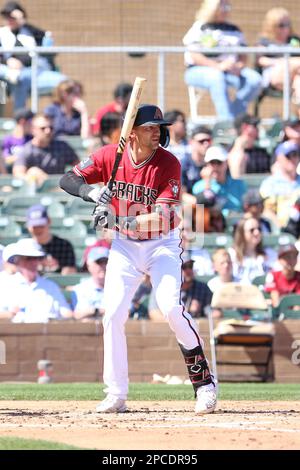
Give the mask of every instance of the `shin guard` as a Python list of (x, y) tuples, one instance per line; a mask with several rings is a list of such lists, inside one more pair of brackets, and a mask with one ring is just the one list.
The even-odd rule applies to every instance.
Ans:
[(201, 345), (191, 350), (186, 350), (183, 346), (179, 344), (181, 350), (185, 360), (187, 366), (189, 377), (194, 388), (195, 396), (199, 387), (213, 383), (212, 377), (210, 373), (209, 367), (206, 359)]

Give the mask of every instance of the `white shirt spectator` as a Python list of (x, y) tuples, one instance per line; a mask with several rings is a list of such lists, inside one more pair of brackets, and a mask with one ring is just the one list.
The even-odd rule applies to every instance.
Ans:
[(103, 309), (103, 289), (97, 286), (92, 278), (89, 278), (74, 286), (71, 295), (71, 304), (73, 310), (88, 310), (92, 308), (95, 310)]
[[(221, 276), (215, 276), (207, 282), (207, 285), (211, 291), (212, 292), (214, 293), (215, 291), (225, 284), (227, 283), (223, 281), (222, 281), (220, 277)], [(229, 282), (239, 282), (239, 280), (237, 277), (233, 276), (231, 281)]]
[(214, 271), (212, 261), (209, 253), (206, 249), (196, 248), (191, 250), (190, 255), (191, 259), (194, 260), (194, 266), (193, 266), (196, 277), (197, 276), (213, 275)]
[(265, 256), (259, 255), (256, 257), (244, 256), (242, 263), (241, 265), (237, 259), (235, 250), (233, 248), (229, 248), (228, 251), (230, 255), (232, 260), (233, 270), (233, 276), (240, 282), (244, 284), (251, 284), (251, 283), (255, 277), (264, 275), (274, 267), (277, 259), (277, 254), (273, 249), (269, 248), (265, 248)]
[(71, 310), (63, 294), (58, 286), (52, 281), (39, 276), (32, 283), (28, 283), (20, 272), (7, 277), (5, 283), (5, 289), (3, 289), (0, 300), (0, 311), (10, 311), (19, 306), (19, 310), (12, 319), (12, 323), (46, 323), (50, 320), (61, 320)]

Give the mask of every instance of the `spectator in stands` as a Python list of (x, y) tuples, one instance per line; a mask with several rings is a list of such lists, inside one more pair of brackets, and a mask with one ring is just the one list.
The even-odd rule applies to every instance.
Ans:
[(59, 320), (65, 318), (73, 318), (73, 313), (70, 308), (58, 286), (52, 281), (41, 277), (38, 272), (38, 267), (45, 254), (41, 247), (32, 239), (21, 239), (16, 243), (5, 247), (11, 252), (8, 261), (16, 264), (17, 273), (11, 276), (11, 280), (5, 284), (5, 289), (1, 292), (0, 305), (0, 318), (5, 319), (9, 319), (15, 323), (45, 323), (51, 320)]
[(90, 128), (87, 106), (83, 98), (83, 87), (81, 83), (74, 80), (69, 79), (61, 82), (55, 89), (53, 93), (53, 102), (45, 108), (44, 115), (52, 119), (54, 136), (63, 135), (77, 135), (83, 138), (88, 138), (90, 134)]
[(233, 270), (232, 261), (229, 252), (224, 248), (220, 248), (215, 251), (212, 256), (214, 270), (216, 274), (213, 278), (208, 281), (207, 284), (211, 292), (213, 293), (220, 287), (225, 283), (232, 282), (239, 282), (239, 279), (233, 275)]
[(263, 275), (271, 269), (276, 261), (277, 256), (273, 249), (268, 248), (264, 249), (262, 241), (262, 234), (259, 222), (256, 218), (242, 218), (238, 223), (235, 232), (233, 246), (228, 249), (228, 251), (231, 257), (233, 266), (233, 274), (241, 283), (251, 283), (255, 277)]
[(5, 164), (7, 169), (11, 170), (12, 166), (15, 162), (16, 158), (15, 150), (25, 144), (32, 139), (32, 120), (34, 116), (33, 112), (31, 110), (24, 108), (23, 110), (22, 108), (17, 110), (14, 114), (14, 118), (16, 122), (16, 125), (12, 133), (4, 136), (1, 144), (2, 150), (2, 154), (5, 160)]
[(114, 96), (114, 100), (106, 105), (102, 107), (97, 111), (93, 124), (93, 135), (98, 136), (100, 131), (100, 126), (102, 118), (106, 113), (111, 112), (115, 112), (122, 116), (123, 116), (127, 108), (132, 90), (133, 88), (131, 84), (127, 83), (120, 83), (115, 89), (113, 94)]
[(271, 214), (276, 214), (279, 225), (284, 226), (287, 222), (289, 211), (300, 194), (300, 177), (297, 173), (297, 167), (300, 161), (300, 149), (298, 145), (293, 142), (288, 140), (279, 145), (276, 149), (275, 154), (276, 160), (272, 168), (273, 174), (265, 179), (260, 186), (260, 193), (265, 200), (265, 208), (270, 211)]
[(91, 277), (74, 286), (71, 295), (71, 304), (74, 312), (74, 316), (77, 320), (96, 319), (101, 318), (104, 314), (103, 293), (106, 269), (109, 253), (109, 249), (102, 247), (94, 247), (89, 251), (87, 258), (87, 267)]
[(142, 283), (139, 286), (132, 299), (131, 305), (129, 311), (129, 317), (136, 319), (143, 319), (148, 318), (148, 304), (150, 295), (152, 290), (152, 286), (151, 281), (149, 275), (144, 275)]
[[(27, 15), (25, 10), (20, 3), (12, 1), (8, 1), (4, 6), (0, 12), (5, 21), (6, 25), (0, 28), (0, 46), (7, 49), (15, 46), (22, 47), (32, 47), (45, 45), (45, 41), (48, 33), (32, 25), (27, 22)], [(31, 89), (31, 58), (29, 54), (14, 54), (2, 51), (2, 60), (3, 64), (0, 67), (0, 78), (8, 82), (14, 99), (14, 106), (15, 110), (26, 106), (26, 100), (30, 93)], [(54, 88), (58, 83), (67, 77), (55, 70), (54, 55), (39, 56), (38, 63), (38, 72), (37, 83), (38, 91), (42, 92), (50, 88)]]
[(266, 292), (270, 293), (273, 307), (277, 307), (282, 296), (294, 293), (300, 294), (300, 272), (296, 271), (295, 269), (297, 262), (298, 251), (295, 245), (288, 244), (281, 247), (278, 254), (278, 259), (281, 266), (281, 270), (272, 271), (266, 275), (265, 290)]
[[(206, 284), (196, 279), (193, 267), (194, 261), (190, 259), (185, 261), (184, 261), (182, 265), (183, 281), (181, 289), (181, 300), (187, 312), (189, 312), (192, 317), (197, 318), (205, 316), (205, 308), (209, 306), (211, 302), (212, 294)], [(152, 296), (149, 303), (149, 318), (152, 320), (163, 320), (163, 315), (158, 308), (155, 301), (154, 296)]]
[(283, 141), (289, 140), (293, 142), (299, 146), (300, 149), (300, 118), (298, 117), (291, 117), (290, 119), (286, 120), (283, 124)]
[(164, 114), (164, 119), (167, 121), (172, 123), (172, 125), (168, 127), (170, 135), (170, 141), (167, 149), (177, 157), (179, 161), (183, 161), (184, 157), (190, 158), (190, 147), (189, 143), (187, 139), (186, 120), (185, 114), (181, 111), (176, 109), (172, 109)]
[(183, 201), (194, 203), (194, 198), (190, 199), (187, 195), (192, 194), (193, 185), (201, 178), (200, 174), (205, 164), (204, 159), (206, 151), (212, 143), (212, 131), (204, 126), (197, 126), (193, 128), (189, 142), (190, 146), (190, 154), (186, 155), (181, 162), (182, 184)]
[[(231, 8), (229, 1), (225, 0), (204, 0), (196, 15), (196, 20), (184, 37), (183, 42), (187, 49), (185, 53), (185, 62), (186, 66), (185, 81), (187, 85), (209, 90), (219, 120), (231, 120), (247, 111), (248, 104), (258, 96), (261, 88), (261, 77), (257, 72), (246, 66), (246, 56), (238, 56), (232, 53), (205, 55), (200, 51), (204, 47), (211, 48), (213, 53), (214, 47), (246, 46), (243, 33), (237, 26), (229, 23), (227, 19)], [(230, 100), (229, 91), (230, 86), (236, 89), (235, 99)]]
[(120, 132), (121, 134), (122, 120), (121, 115), (115, 112), (110, 112), (103, 115), (101, 120), (100, 127), (100, 145), (115, 144), (119, 143)]
[(246, 173), (266, 173), (270, 172), (270, 167), (271, 157), (265, 149), (257, 145), (258, 133), (258, 126), (259, 120), (253, 116), (245, 114), (235, 119), (235, 126), (237, 131), (238, 137), (236, 138), (228, 156), (228, 162), (232, 178), (239, 178)]
[[(280, 47), (281, 46), (287, 46), (300, 47), (300, 38), (293, 33), (290, 14), (285, 8), (279, 7), (274, 7), (267, 11), (263, 23), (262, 29), (258, 43), (261, 46), (266, 46), (266, 53), (258, 57), (257, 61), (262, 73), (263, 81), (263, 87), (266, 88), (270, 86), (279, 90), (283, 89), (285, 70), (285, 59), (277, 55), (272, 54), (272, 46)], [(289, 74), (291, 82), (291, 86), (293, 91), (293, 100), (296, 104), (300, 105), (300, 57), (289, 57)]]
[(26, 222), (26, 226), (31, 236), (42, 248), (46, 254), (45, 258), (43, 259), (42, 268), (44, 272), (59, 272), (62, 274), (70, 274), (76, 272), (76, 261), (73, 247), (70, 241), (61, 238), (51, 233), (51, 221), (47, 213), (47, 208), (39, 204), (30, 207), (27, 212)]
[(111, 248), (112, 239), (112, 235), (109, 231), (105, 231), (107, 232), (101, 234), (101, 238), (97, 239), (94, 243), (92, 243), (86, 247), (83, 253), (82, 258), (82, 265), (80, 270), (83, 272), (87, 272), (87, 258), (89, 253), (93, 248), (98, 247), (103, 247), (109, 249)]
[(17, 158), (13, 167), (13, 174), (17, 177), (26, 177), (28, 178), (35, 177), (38, 184), (44, 181), (49, 174), (61, 174), (65, 172), (66, 166), (72, 166), (79, 162), (78, 157), (70, 145), (63, 141), (54, 138), (53, 133), (53, 125), (51, 119), (43, 115), (37, 115), (33, 118), (32, 127), (33, 139), (17, 150)]
[(205, 166), (201, 172), (202, 179), (194, 184), (193, 189), (193, 193), (196, 197), (198, 203), (201, 204), (205, 201), (211, 199), (212, 203), (217, 205), (221, 210), (225, 218), (229, 211), (242, 211), (242, 199), (246, 189), (245, 183), (241, 180), (232, 178), (228, 170), (228, 163), (227, 165), (228, 153), (222, 146), (212, 146), (207, 149), (204, 160)]
[(122, 126), (123, 120), (120, 114), (115, 112), (107, 112), (102, 118), (100, 124), (100, 131), (98, 136), (94, 135), (92, 139), (90, 139), (90, 144), (88, 148), (88, 154), (91, 154), (100, 147), (110, 144), (118, 144)]
[(282, 231), (285, 232), (289, 233), (295, 237), (296, 239), (300, 239), (300, 196), (296, 201), (292, 208), (290, 209), (288, 221), (285, 227), (283, 227)]
[(5, 285), (6, 281), (10, 281), (11, 279), (11, 275), (15, 274), (16, 272), (16, 267), (14, 263), (8, 262), (8, 258), (9, 260), (11, 255), (11, 250), (14, 246), (14, 244), (10, 244), (6, 246), (0, 245), (0, 281), (1, 289), (5, 289)]
[(264, 200), (261, 196), (258, 190), (254, 188), (252, 188), (245, 194), (243, 198), (243, 202), (244, 216), (245, 218), (252, 217), (256, 218), (259, 222), (260, 228), (262, 233), (272, 233), (272, 228), (271, 224), (269, 220), (262, 216), (264, 209)]

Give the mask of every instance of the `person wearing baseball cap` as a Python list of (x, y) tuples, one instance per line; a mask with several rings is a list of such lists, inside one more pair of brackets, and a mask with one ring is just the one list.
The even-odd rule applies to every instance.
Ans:
[(90, 275), (89, 277), (73, 287), (71, 295), (71, 304), (74, 311), (74, 315), (76, 319), (84, 321), (88, 319), (98, 319), (102, 317), (104, 313), (103, 300), (103, 293), (106, 269), (109, 255), (109, 250), (108, 248), (97, 246), (99, 247), (93, 247), (89, 252), (87, 256), (87, 268)]
[(256, 188), (251, 188), (245, 194), (243, 198), (244, 217), (252, 217), (256, 218), (259, 222), (260, 227), (263, 233), (272, 233), (272, 228), (270, 223), (267, 219), (262, 216), (264, 209), (264, 200), (259, 192)]
[(57, 285), (52, 281), (39, 275), (39, 267), (46, 254), (42, 248), (35, 240), (29, 238), (27, 239), (21, 239), (17, 242), (6, 246), (3, 254), (6, 261), (15, 265), (17, 270), (16, 274), (11, 275), (9, 280), (5, 283), (5, 289), (1, 292), (0, 305), (0, 318), (5, 319), (9, 319), (15, 323), (45, 323), (51, 320), (58, 320), (64, 318), (72, 318), (73, 314), (64, 296)]
[(300, 147), (295, 142), (288, 140), (280, 144), (279, 144), (275, 151), (276, 160), (273, 166), (273, 173), (263, 181), (260, 187), (260, 193), (264, 199), (267, 199), (264, 206), (276, 214), (279, 225), (284, 226), (287, 222), (289, 211), (292, 206), (299, 195), (300, 191), (300, 175), (297, 174), (297, 170), (300, 160)]
[(280, 247), (278, 251), (278, 259), (281, 269), (282, 270), (274, 270), (267, 274), (266, 278), (265, 289), (266, 292), (270, 293), (273, 307), (277, 307), (282, 296), (294, 293), (295, 294), (300, 294), (300, 272), (295, 270), (297, 264), (299, 252), (295, 245), (291, 244), (287, 244)]
[(245, 183), (241, 180), (232, 178), (229, 171), (227, 162), (228, 158), (228, 153), (222, 146), (212, 146), (207, 149), (204, 160), (205, 166), (201, 172), (201, 178), (193, 187), (193, 193), (201, 204), (201, 193), (207, 192), (209, 189), (216, 197), (216, 204), (221, 209), (224, 216), (228, 215), (228, 211), (233, 210), (238, 212), (242, 211), (242, 199), (246, 189)]
[(283, 141), (290, 140), (294, 142), (300, 146), (300, 118), (297, 116), (293, 116), (288, 119), (288, 120), (284, 121), (283, 126), (283, 133), (284, 131)]
[(76, 272), (76, 261), (74, 249), (70, 241), (57, 236), (51, 233), (51, 220), (48, 215), (47, 208), (41, 204), (37, 204), (28, 208), (26, 215), (26, 227), (29, 233), (35, 241), (41, 245), (47, 255), (44, 261), (43, 266), (44, 272), (50, 271), (59, 272), (62, 274), (70, 274)]
[[(161, 109), (153, 104), (145, 104), (138, 107), (137, 115), (126, 144), (123, 137), (119, 165), (115, 166), (118, 145), (107, 145), (98, 149), (84, 165), (77, 165), (60, 179), (60, 187), (67, 192), (88, 202), (94, 201), (96, 205), (93, 215), (93, 226), (98, 231), (112, 230), (113, 237), (109, 260), (107, 264), (104, 289), (105, 307), (105, 314), (103, 318), (104, 346), (103, 379), (106, 386), (106, 396), (95, 409), (99, 413), (121, 413), (127, 410), (126, 402), (128, 394), (128, 362), (125, 325), (133, 296), (144, 274), (149, 274), (158, 306), (176, 337), (194, 389), (195, 402), (195, 414), (211, 413), (215, 410), (217, 402), (217, 390), (205, 356), (195, 322), (188, 313), (188, 322), (182, 314), (182, 305), (180, 299), (180, 288), (182, 283), (179, 220), (176, 211), (181, 201), (181, 166), (176, 156), (164, 148), (168, 139), (166, 127), (172, 123), (164, 119)], [(189, 364), (193, 364), (199, 372), (196, 376)], [(94, 183), (104, 183), (101, 188), (94, 188)]]

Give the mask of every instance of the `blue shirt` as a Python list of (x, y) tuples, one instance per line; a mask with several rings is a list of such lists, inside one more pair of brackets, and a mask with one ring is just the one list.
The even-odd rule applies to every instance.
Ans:
[[(239, 179), (233, 179), (228, 173), (226, 179), (224, 183), (219, 183), (215, 180), (211, 180), (210, 189), (216, 194), (217, 198), (217, 205), (221, 208), (223, 215), (227, 215), (229, 211), (243, 211), (243, 207), (242, 202), (243, 196), (247, 188), (245, 182)], [(193, 189), (193, 194), (197, 195), (202, 192), (205, 188), (205, 183), (203, 179), (194, 184)]]
[(54, 103), (45, 108), (44, 113), (45, 115), (50, 117), (53, 121), (54, 133), (56, 135), (76, 135), (80, 136), (81, 132), (81, 116), (79, 112), (75, 110), (72, 110), (72, 116), (67, 116), (64, 112), (63, 108), (57, 103)]

